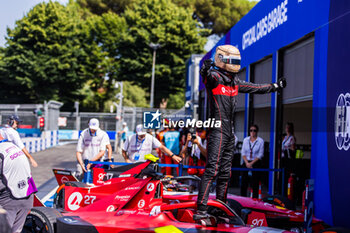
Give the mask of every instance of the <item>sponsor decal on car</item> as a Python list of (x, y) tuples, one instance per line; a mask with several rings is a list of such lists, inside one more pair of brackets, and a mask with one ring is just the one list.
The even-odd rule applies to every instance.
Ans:
[(80, 203), (82, 202), (83, 198), (82, 194), (78, 192), (73, 192), (75, 193), (72, 193), (68, 199), (67, 204), (68, 204), (68, 208), (73, 211), (74, 211), (80, 208)]
[(147, 186), (147, 190), (150, 192), (154, 190), (155, 186), (154, 183), (149, 183)]
[(68, 177), (64, 176), (61, 178), (61, 181), (63, 184), (69, 181)]
[(138, 208), (143, 208), (145, 205), (145, 200), (141, 199), (138, 203), (137, 207), (138, 205)]
[(114, 205), (111, 205), (107, 207), (106, 212), (113, 212), (115, 209)]

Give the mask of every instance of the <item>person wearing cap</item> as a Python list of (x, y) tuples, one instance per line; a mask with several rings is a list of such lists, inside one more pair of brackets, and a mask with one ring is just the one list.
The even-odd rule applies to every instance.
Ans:
[[(38, 191), (32, 177), (31, 172), (30, 164), (23, 151), (13, 143), (3, 138), (0, 134), (0, 209), (3, 208), (6, 212), (6, 218), (12, 232), (21, 232), (26, 219), (26, 216), (33, 206), (33, 194)], [(0, 221), (0, 225), (4, 224)]]
[(0, 129), (0, 135), (5, 139), (13, 143), (22, 150), (22, 151), (26, 156), (30, 162), (33, 167), (37, 167), (38, 165), (37, 163), (32, 156), (28, 151), (24, 145), (17, 131), (18, 125), (23, 121), (16, 115), (11, 115), (8, 120), (8, 124), (4, 125), (4, 128)]
[(122, 126), (122, 130), (118, 131), (118, 139), (119, 137), (118, 144), (118, 154), (121, 154), (122, 150), (123, 147), (127, 137), (127, 134), (129, 130), (127, 126), (127, 123), (125, 122), (123, 122)]
[[(90, 168), (91, 164), (87, 164), (87, 169), (85, 168), (84, 161), (88, 160), (91, 161), (99, 161), (104, 155), (106, 151), (107, 146), (110, 145), (108, 134), (104, 131), (99, 128), (99, 122), (97, 118), (92, 118), (89, 122), (89, 127), (83, 130), (80, 135), (77, 146), (76, 151), (76, 156), (78, 164), (77, 165), (77, 169), (76, 176), (81, 177), (85, 171)], [(113, 152), (110, 150), (110, 154)], [(111, 155), (107, 157), (111, 157)]]
[(175, 162), (179, 163), (182, 159), (180, 156), (176, 155), (163, 145), (161, 143), (158, 139), (151, 135), (146, 133), (146, 131), (140, 123), (136, 128), (136, 134), (133, 135), (127, 138), (125, 142), (124, 147), (122, 151), (122, 154), (126, 162), (130, 163), (135, 162), (145, 161), (144, 155), (152, 153), (152, 149), (157, 148), (172, 158)]
[(127, 133), (129, 130), (127, 126), (127, 123), (125, 122), (123, 122), (122, 126), (122, 130), (117, 132), (119, 133), (117, 134), (121, 135), (121, 139), (123, 143), (124, 142), (126, 141)]
[[(163, 140), (165, 147), (169, 149), (175, 154), (179, 154), (180, 152), (180, 132), (174, 129), (176, 128), (172, 127), (168, 130), (170, 131), (165, 132), (163, 136)], [(169, 157), (164, 157), (164, 162), (162, 163), (169, 164), (173, 164), (173, 163)], [(170, 167), (166, 167), (166, 175), (172, 175), (172, 168)], [(177, 171), (177, 175), (178, 173), (178, 169), (176, 169)]]

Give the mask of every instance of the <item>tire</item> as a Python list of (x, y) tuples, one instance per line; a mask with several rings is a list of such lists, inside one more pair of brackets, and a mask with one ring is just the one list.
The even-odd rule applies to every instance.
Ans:
[(292, 201), (291, 201), (286, 197), (279, 195), (271, 195), (273, 196), (269, 196), (262, 199), (262, 201), (272, 204), (276, 206), (282, 207), (291, 210), (295, 210), (295, 207)]
[(59, 209), (64, 209), (64, 187), (67, 186), (76, 187), (81, 188), (88, 187), (88, 185), (82, 182), (74, 181), (68, 181), (60, 186), (54, 197), (54, 208)]
[(231, 209), (235, 211), (238, 216), (242, 217), (241, 215), (241, 211), (243, 208), (243, 207), (240, 203), (233, 199), (228, 198), (227, 201), (227, 203)]
[(53, 205), (54, 208), (57, 209), (64, 209), (64, 197), (65, 189), (64, 191), (65, 184), (62, 184), (57, 190), (54, 196)]
[(23, 228), (22, 233), (55, 233), (56, 231), (56, 219), (63, 216), (60, 212), (55, 209), (47, 207), (33, 207), (28, 215), (27, 215), (25, 223)]

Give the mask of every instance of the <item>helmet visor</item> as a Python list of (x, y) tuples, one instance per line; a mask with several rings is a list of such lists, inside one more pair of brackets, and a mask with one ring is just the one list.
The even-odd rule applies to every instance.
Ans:
[(241, 61), (241, 58), (238, 56), (227, 56), (219, 55), (220, 60), (224, 63), (227, 64), (240, 65)]

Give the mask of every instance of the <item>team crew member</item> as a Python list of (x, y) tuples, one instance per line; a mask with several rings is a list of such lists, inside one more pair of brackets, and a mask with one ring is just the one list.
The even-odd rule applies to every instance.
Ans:
[(4, 128), (0, 129), (0, 135), (5, 139), (13, 143), (23, 151), (23, 152), (29, 160), (31, 164), (33, 167), (37, 167), (38, 166), (37, 163), (25, 147), (21, 139), (20, 138), (19, 133), (16, 131), (20, 122), (22, 122), (17, 115), (11, 115), (8, 120), (8, 124), (5, 125)]
[(6, 210), (7, 214), (7, 220), (13, 232), (21, 232), (27, 215), (30, 210), (33, 206), (33, 193), (37, 191), (34, 181), (31, 175), (30, 165), (23, 151), (14, 144), (5, 139), (0, 135), (0, 207)]
[[(114, 160), (112, 156), (112, 148), (108, 134), (107, 135), (106, 144), (107, 142), (105, 154), (103, 156), (101, 160), (104, 162), (113, 162)], [(109, 168), (109, 165), (103, 165), (103, 168)]]
[[(258, 126), (253, 124), (250, 128), (250, 136), (245, 138), (243, 141), (241, 153), (244, 162), (243, 165), (244, 168), (261, 168), (261, 161), (263, 157), (264, 153), (264, 140), (257, 136), (258, 132)], [(253, 192), (253, 197), (258, 199), (258, 195), (260, 176), (260, 172), (252, 172), (251, 181), (248, 180), (248, 172), (244, 170), (242, 178), (241, 192), (241, 196), (247, 196), (247, 188), (249, 183), (252, 184)]]
[(151, 135), (146, 133), (146, 132), (143, 128), (142, 124), (138, 124), (136, 128), (136, 134), (133, 135), (127, 138), (125, 142), (124, 147), (122, 151), (122, 154), (126, 162), (130, 163), (133, 162), (145, 161), (144, 155), (152, 153), (152, 149), (158, 148), (163, 152), (172, 158), (177, 163), (181, 162), (182, 158), (174, 154), (170, 150), (160, 143), (160, 141)]
[(234, 121), (234, 114), (236, 103), (236, 97), (238, 92), (247, 93), (256, 93), (260, 94), (272, 92), (284, 87), (286, 83), (285, 79), (280, 79), (278, 83), (268, 84), (255, 84), (243, 81), (238, 78), (237, 74), (240, 69), (240, 62), (241, 58), (239, 50), (235, 47), (231, 45), (223, 45), (217, 47), (215, 57), (215, 64), (210, 60), (206, 60), (201, 68), (201, 73), (207, 90), (210, 107), (209, 112), (209, 118), (221, 121), (221, 128), (213, 128), (209, 129), (208, 146), (208, 157), (205, 172), (202, 178), (197, 201), (198, 211), (194, 218), (196, 220), (208, 218), (206, 210), (210, 187), (211, 183), (217, 178), (216, 194), (216, 198), (226, 203), (227, 191), (227, 187), (231, 172), (231, 165), (233, 157), (234, 145), (235, 144), (233, 131)]
[[(163, 136), (163, 140), (165, 147), (169, 149), (174, 154), (179, 154), (180, 152), (180, 133), (177, 131), (172, 126), (169, 131), (165, 132)], [(172, 164), (172, 160), (167, 156), (165, 156), (164, 159), (165, 160), (164, 163), (167, 164)], [(172, 175), (172, 168), (170, 167), (166, 167), (166, 175)], [(177, 170), (177, 175), (178, 173), (178, 168)]]
[[(99, 122), (97, 118), (92, 118), (89, 122), (89, 128), (83, 130), (79, 138), (76, 151), (76, 155), (78, 163), (77, 166), (77, 171), (76, 176), (80, 176), (87, 171), (84, 164), (84, 160), (95, 161), (99, 161), (105, 153), (108, 144), (110, 144), (108, 134), (99, 128)], [(87, 168), (88, 170), (92, 164), (87, 164)]]
[(288, 122), (285, 127), (285, 130), (286, 134), (283, 138), (282, 144), (281, 163), (281, 168), (285, 168), (286, 174), (284, 177), (285, 181), (284, 182), (285, 187), (284, 190), (287, 191), (288, 180), (291, 174), (297, 175), (296, 174), (296, 139), (294, 135), (294, 124), (290, 122)]

